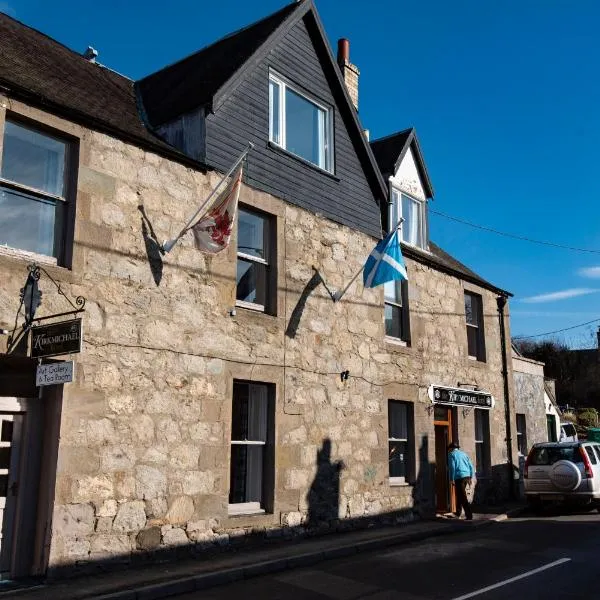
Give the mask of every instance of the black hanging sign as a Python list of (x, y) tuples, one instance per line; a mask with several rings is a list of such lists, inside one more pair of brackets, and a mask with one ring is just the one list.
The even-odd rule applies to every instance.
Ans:
[(54, 356), (81, 352), (81, 319), (74, 319), (68, 321), (33, 327), (31, 337), (31, 356), (36, 358)]
[(476, 391), (460, 388), (454, 388), (448, 387), (431, 385), (428, 390), (428, 394), (431, 401), (435, 404), (441, 404), (463, 406), (467, 406), (475, 408), (479, 408), (490, 409), (494, 407), (494, 399), (492, 395), (486, 392)]

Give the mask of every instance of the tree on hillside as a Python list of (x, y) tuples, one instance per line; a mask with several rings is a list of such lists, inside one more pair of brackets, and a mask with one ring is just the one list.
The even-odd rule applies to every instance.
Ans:
[(580, 407), (588, 406), (600, 408), (600, 350), (572, 350), (566, 345), (555, 340), (548, 339), (540, 340), (517, 340), (513, 342), (518, 351), (525, 357), (540, 361), (545, 363), (545, 375), (556, 380), (556, 393), (559, 404)]

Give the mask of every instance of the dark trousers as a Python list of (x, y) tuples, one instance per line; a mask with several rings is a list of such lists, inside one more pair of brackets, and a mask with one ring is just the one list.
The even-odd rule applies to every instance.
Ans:
[(467, 496), (466, 488), (469, 480), (468, 478), (462, 478), (455, 480), (456, 502), (456, 516), (460, 517), (463, 508), (467, 519), (472, 519), (472, 511)]

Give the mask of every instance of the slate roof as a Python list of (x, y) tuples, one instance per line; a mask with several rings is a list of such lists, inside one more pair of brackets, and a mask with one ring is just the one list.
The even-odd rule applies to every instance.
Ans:
[(415, 128), (409, 128), (390, 135), (370, 142), (371, 149), (381, 172), (385, 180), (394, 175), (401, 162), (409, 148), (412, 147), (415, 160), (424, 188), (425, 193), (427, 198), (433, 198), (434, 193), (433, 189), (422, 154), (416, 133)]
[(168, 122), (197, 108), (211, 103), (214, 95), (234, 73), (238, 71), (246, 62), (294, 11), (298, 7), (298, 3), (293, 3), (270, 15), (221, 39), (199, 51), (142, 79), (137, 84), (143, 97), (147, 118), (152, 125), (157, 126)]
[[(414, 157), (422, 180), (427, 198), (433, 198), (433, 188), (430, 181), (414, 128), (410, 128), (370, 142), (371, 149), (382, 174), (386, 180), (396, 172), (409, 147), (413, 148)], [(429, 252), (422, 251), (412, 246), (403, 244), (403, 254), (419, 262), (454, 275), (496, 293), (508, 296), (513, 295), (493, 285), (462, 263), (450, 255), (430, 240), (429, 245)]]
[(429, 245), (429, 252), (402, 243), (402, 252), (404, 256), (443, 272), (456, 276), (464, 280), (489, 290), (497, 294), (511, 297), (514, 295), (494, 285), (480, 276), (465, 265), (450, 255), (430, 240)]
[(121, 138), (175, 154), (181, 154), (151, 133), (140, 118), (133, 81), (100, 65), (91, 63), (82, 56), (42, 33), (0, 12), (0, 88), (8, 89), (13, 95), (36, 103), (70, 119), (95, 125), (99, 129), (111, 133), (118, 133)]

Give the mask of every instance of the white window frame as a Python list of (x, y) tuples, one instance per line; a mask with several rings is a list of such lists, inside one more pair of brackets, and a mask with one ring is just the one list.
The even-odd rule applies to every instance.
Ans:
[(45, 130), (43, 126), (38, 126), (34, 123), (26, 123), (7, 115), (4, 122), (0, 124), (0, 135), (2, 139), (0, 146), (0, 172), (4, 153), (5, 124), (9, 122), (20, 127), (31, 130), (38, 134), (58, 141), (65, 144), (65, 152), (63, 170), (63, 195), (57, 195), (11, 180), (6, 179), (0, 176), (0, 186), (21, 193), (55, 203), (61, 202), (64, 204), (63, 227), (61, 233), (61, 250), (58, 256), (41, 254), (17, 247), (7, 246), (0, 246), (0, 253), (25, 256), (47, 264), (56, 265), (61, 264), (67, 251), (66, 246), (69, 240), (67, 235), (69, 214), (68, 200), (67, 196), (68, 192), (71, 144), (68, 140)]
[[(402, 346), (408, 346), (408, 314), (404, 312), (408, 310), (406, 305), (402, 288), (403, 282), (398, 280), (393, 282), (395, 286), (395, 301), (388, 299), (385, 295), (385, 289), (384, 292), (384, 306), (389, 305), (400, 309), (400, 316), (401, 322), (400, 326), (401, 332), (401, 337), (396, 337), (385, 333), (385, 340)], [(385, 319), (385, 308), (384, 310), (384, 321)], [(398, 297), (400, 298), (400, 302), (398, 302)]]
[(425, 215), (426, 217), (426, 202), (417, 198), (403, 190), (397, 185), (390, 181), (390, 196), (391, 200), (390, 205), (389, 228), (396, 227), (398, 223), (403, 216), (402, 211), (402, 197), (405, 196), (417, 205), (418, 209), (418, 215), (421, 245), (413, 243), (404, 239), (404, 221), (400, 227), (400, 238), (401, 242), (408, 245), (425, 251), (427, 247)]
[[(266, 273), (265, 280), (266, 287), (265, 296), (267, 303), (272, 302), (270, 297), (271, 292), (270, 277), (271, 258), (272, 220), (269, 215), (265, 215), (259, 211), (253, 209), (252, 207), (243, 206), (238, 209), (238, 219), (240, 211), (244, 211), (252, 214), (262, 219), (265, 224), (267, 229), (264, 241), (265, 247), (265, 255), (268, 259), (265, 259), (252, 255), (237, 250), (236, 261), (236, 269), (238, 259), (242, 259), (246, 261), (264, 265)], [(262, 304), (240, 300), (236, 299), (236, 306), (259, 312), (266, 312), (266, 306)], [(237, 281), (236, 283), (236, 296), (237, 294)], [(238, 244), (239, 242), (239, 234), (238, 236)]]
[[(486, 361), (486, 357), (483, 316), (483, 296), (465, 289), (464, 294), (465, 298), (468, 295), (477, 300), (478, 306), (477, 315), (478, 324), (476, 325), (468, 322), (466, 312), (466, 300), (465, 303), (465, 321), (467, 329), (467, 352), (469, 360), (484, 362)], [(473, 355), (469, 353), (468, 330), (470, 328), (477, 330), (477, 346), (476, 350), (479, 355)]]
[[(392, 405), (396, 404), (405, 406), (406, 414), (406, 429), (407, 437), (405, 438), (393, 437), (389, 428), (389, 416), (388, 419), (388, 450), (390, 442), (404, 442), (407, 446), (407, 457), (412, 463), (412, 455), (410, 445), (411, 424), (414, 429), (414, 417), (412, 425), (410, 418), (412, 413), (411, 410), (410, 403), (408, 402), (392, 399), (388, 400), (388, 414)], [(409, 485), (405, 477), (401, 476), (395, 477), (389, 476), (389, 486), (402, 486)], [(409, 470), (412, 466), (407, 459), (407, 467)], [(388, 468), (388, 476), (389, 474), (389, 466)]]
[[(269, 75), (269, 141), (305, 162), (330, 173), (334, 173), (334, 146), (333, 109), (291, 83), (285, 78), (270, 70)], [(294, 153), (287, 148), (286, 131), (286, 88), (288, 88), (323, 112), (325, 121), (324, 128), (324, 138), (319, 153), (322, 157), (323, 164), (317, 164), (305, 158)], [(274, 139), (273, 130), (273, 93), (271, 81), (279, 86), (279, 111), (277, 116), (279, 127), (279, 140)]]
[[(228, 516), (263, 514), (266, 512), (260, 502), (252, 501), (254, 502), (228, 503)], [(261, 475), (264, 479), (264, 465), (266, 457), (266, 450), (267, 442), (258, 440), (238, 440), (230, 439), (230, 446), (238, 445), (243, 446), (261, 446), (264, 448), (263, 453), (263, 462)], [(267, 386), (267, 399), (266, 416), (267, 422), (264, 424), (268, 432), (268, 422), (269, 418), (268, 413), (270, 404), (268, 399), (271, 392)], [(261, 385), (268, 386), (268, 384), (256, 382), (257, 383), (239, 381), (238, 383), (244, 384), (249, 386), (256, 385)], [(231, 456), (230, 458), (230, 469), (231, 467)]]
[[(482, 456), (484, 461), (489, 464), (491, 451), (491, 435), (489, 417), (489, 410), (476, 408), (474, 410), (474, 431), (475, 453), (475, 467), (476, 475), (486, 477), (488, 474), (488, 469), (490, 465), (488, 464), (483, 465), (483, 471), (479, 472), (477, 470), (477, 449), (479, 444), (483, 449)], [(484, 423), (487, 419), (487, 430), (488, 438), (487, 440), (483, 439), (478, 439), (477, 434), (477, 421), (478, 415), (485, 415), (481, 428), (483, 437), (485, 438)]]

